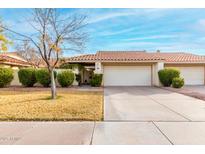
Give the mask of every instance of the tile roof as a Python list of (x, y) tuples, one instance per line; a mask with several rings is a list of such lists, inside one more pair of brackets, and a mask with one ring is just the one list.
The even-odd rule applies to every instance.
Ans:
[(165, 61), (165, 63), (205, 63), (205, 56), (201, 56), (193, 54), (180, 52), (165, 53), (161, 52), (154, 52), (136, 51), (100, 51), (95, 54), (90, 54), (77, 56), (71, 57), (66, 59), (66, 62), (93, 62), (97, 61), (108, 62), (137, 62), (156, 61)]
[(205, 56), (202, 56), (189, 53), (185, 53), (181, 52), (182, 53), (155, 53), (157, 56), (157, 54), (161, 56), (160, 57), (164, 58), (166, 63), (205, 63)]
[(30, 63), (22, 59), (14, 57), (9, 54), (5, 53), (1, 53), (0, 56), (0, 64), (6, 64), (16, 66), (32, 66), (29, 64)]

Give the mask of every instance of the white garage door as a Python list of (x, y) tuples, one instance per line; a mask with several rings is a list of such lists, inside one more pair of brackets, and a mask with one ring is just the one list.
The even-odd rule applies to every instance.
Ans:
[(176, 67), (180, 70), (181, 74), (181, 77), (183, 77), (185, 81), (185, 85), (204, 85), (204, 68), (203, 66), (201, 67)]
[(104, 85), (107, 86), (150, 86), (151, 84), (151, 66), (104, 66)]

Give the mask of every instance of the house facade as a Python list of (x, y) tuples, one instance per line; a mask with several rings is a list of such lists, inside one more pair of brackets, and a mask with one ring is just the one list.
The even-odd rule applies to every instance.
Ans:
[(16, 52), (6, 52), (4, 53), (0, 53), (0, 67), (8, 68), (12, 68), (14, 73), (14, 78), (11, 83), (11, 85), (16, 86), (21, 85), (20, 81), (19, 83), (18, 74), (18, 70), (21, 68), (31, 67), (30, 63), (28, 62), (24, 59)]
[(0, 53), (0, 66), (3, 67), (9, 67), (15, 69), (16, 69), (24, 67), (29, 67), (31, 66), (29, 62), (24, 59), (16, 52), (6, 52), (4, 53)]
[(79, 64), (84, 65), (85, 69), (82, 73), (82, 83), (89, 83), (93, 72), (94, 73), (103, 74), (103, 85), (106, 86), (160, 86), (158, 75), (158, 71), (164, 68), (168, 68), (170, 67), (179, 69), (181, 73), (181, 77), (185, 78), (185, 85), (205, 85), (205, 56), (202, 56), (189, 53), (180, 52), (166, 53), (160, 52), (132, 51), (100, 51), (95, 54), (91, 54), (83, 55), (72, 57), (66, 59), (66, 63)]

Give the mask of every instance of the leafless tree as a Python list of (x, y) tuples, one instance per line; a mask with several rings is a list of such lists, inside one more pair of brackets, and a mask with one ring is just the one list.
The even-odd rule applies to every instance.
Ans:
[(52, 99), (56, 99), (56, 85), (54, 77), (54, 70), (59, 61), (60, 56), (62, 56), (63, 52), (69, 51), (72, 52), (74, 51), (79, 52), (84, 48), (85, 42), (87, 35), (84, 31), (84, 28), (86, 24), (86, 16), (68, 13), (67, 14), (63, 13), (58, 9), (33, 9), (29, 22), (29, 23), (35, 30), (35, 35), (30, 35), (18, 32), (13, 29), (10, 29), (6, 27), (2, 27), (3, 29), (8, 31), (16, 35), (29, 42), (35, 50), (34, 51), (41, 56), (41, 58), (45, 63), (50, 73), (51, 81), (51, 91)]
[(37, 50), (33, 47), (31, 47), (30, 42), (26, 40), (24, 41), (23, 42), (23, 43), (16, 46), (17, 52), (20, 56), (24, 58), (27, 62), (35, 68), (39, 68), (42, 63), (42, 59), (41, 56), (38, 51), (35, 51)]

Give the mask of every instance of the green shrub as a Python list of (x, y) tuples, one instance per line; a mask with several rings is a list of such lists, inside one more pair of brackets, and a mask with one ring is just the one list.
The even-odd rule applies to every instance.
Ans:
[(23, 69), (20, 69), (18, 73), (19, 80), (22, 84), (23, 85), (27, 87), (33, 87), (33, 85), (37, 82), (36, 79), (35, 73), (35, 69), (31, 68), (27, 68)]
[(51, 82), (50, 74), (48, 70), (46, 69), (40, 69), (35, 71), (37, 72), (35, 74), (37, 82), (44, 86), (45, 87), (49, 87)]
[(102, 79), (103, 75), (101, 74), (93, 74), (92, 78), (90, 82), (91, 86), (96, 87), (100, 87), (102, 82)]
[(81, 74), (75, 74), (76, 80), (77, 81), (79, 86), (81, 85)]
[(0, 88), (4, 87), (9, 84), (10, 84), (14, 77), (13, 74), (13, 70), (10, 68), (0, 68)]
[(166, 68), (164, 69), (159, 71), (158, 73), (160, 82), (164, 85), (163, 86), (167, 87), (171, 86), (173, 78), (178, 77), (180, 77), (180, 71), (176, 69), (172, 68)]
[(57, 76), (57, 79), (59, 83), (62, 87), (67, 87), (71, 85), (72, 85), (72, 84), (74, 80), (74, 73), (71, 71), (64, 71), (60, 72)]
[(175, 77), (177, 78), (173, 78), (172, 83), (172, 87), (176, 88), (180, 88), (184, 86), (184, 79), (179, 77)]

